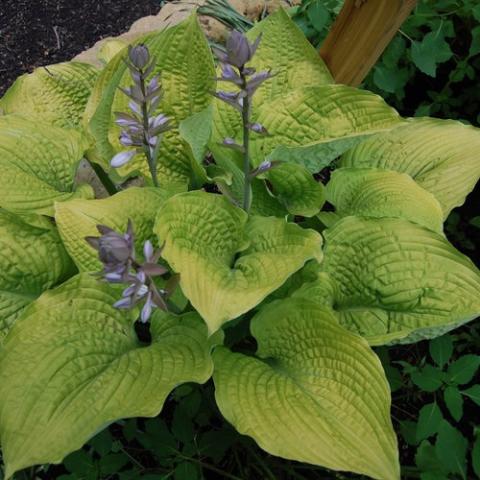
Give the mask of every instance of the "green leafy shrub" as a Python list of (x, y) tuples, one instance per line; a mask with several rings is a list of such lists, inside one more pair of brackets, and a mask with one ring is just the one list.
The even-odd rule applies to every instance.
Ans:
[[(370, 346), (409, 343), (438, 336), (474, 319), (480, 312), (480, 271), (445, 239), (441, 225), (451, 210), (461, 204), (480, 176), (480, 130), (457, 122), (432, 119), (403, 119), (376, 94), (335, 83), (316, 51), (282, 9), (256, 25), (246, 35), (233, 34), (225, 52), (216, 52), (222, 63), (215, 97), (215, 61), (194, 15), (177, 26), (146, 36), (137, 47), (120, 51), (96, 77), (89, 99), (60, 87), (65, 78), (59, 72), (46, 82), (40, 73), (12, 87), (0, 104), (9, 104), (9, 113), (0, 118), (0, 134), (12, 139), (0, 161), (22, 180), (23, 190), (8, 184), (0, 190), (3, 251), (0, 276), (2, 341), (0, 353), (0, 437), (7, 478), (30, 465), (63, 462), (71, 473), (96, 469), (106, 475), (125, 464), (125, 455), (97, 436), (89, 445), (103, 455), (101, 464), (76, 451), (102, 429), (123, 418), (157, 416), (170, 393), (181, 384), (204, 383), (213, 377), (216, 404), (227, 421), (272, 455), (381, 479), (399, 479), (397, 441), (390, 418), (390, 390), (381, 362)], [(79, 187), (73, 183), (74, 168), (83, 155), (110, 174), (110, 182), (118, 192), (105, 199), (93, 199), (90, 186)], [(167, 428), (149, 431), (148, 424), (142, 441), (149, 449), (169, 446), (176, 478), (193, 478), (197, 469), (186, 452), (179, 454)], [(26, 85), (38, 92), (55, 92), (49, 110), (23, 108), (18, 95), (27, 96)], [(453, 362), (444, 400), (450, 412), (460, 415), (458, 388), (469, 381), (455, 375)], [(187, 441), (194, 426), (179, 409), (171, 420), (175, 438)], [(446, 422), (436, 441), (448, 449), (452, 426)], [(316, 177), (337, 166), (326, 188)], [(146, 186), (124, 188), (132, 176)], [(131, 424), (123, 424), (123, 435), (128, 438)], [(71, 75), (84, 75), (83, 69), (72, 68)], [(102, 269), (103, 283), (92, 273)]]

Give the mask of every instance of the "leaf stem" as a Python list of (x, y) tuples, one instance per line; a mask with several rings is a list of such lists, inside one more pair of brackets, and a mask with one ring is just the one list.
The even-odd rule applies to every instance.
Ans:
[(149, 120), (147, 100), (145, 99), (146, 95), (145, 84), (146, 79), (143, 71), (140, 71), (140, 86), (144, 99), (141, 106), (142, 110), (143, 132), (143, 136), (144, 150), (152, 179), (153, 183), (155, 187), (159, 187), (158, 179), (157, 177), (156, 160), (152, 153), (152, 149), (149, 143), (149, 139), (147, 133), (149, 129)]
[[(250, 164), (249, 152), (250, 132), (249, 124), (250, 106), (250, 102), (248, 94), (243, 97), (242, 113), (243, 135), (243, 160), (244, 182), (243, 208), (247, 213), (250, 209), (251, 199), (251, 187)], [(240, 69), (240, 74), (242, 82), (242, 90), (246, 90), (247, 84), (246, 76), (243, 71), (243, 69)]]

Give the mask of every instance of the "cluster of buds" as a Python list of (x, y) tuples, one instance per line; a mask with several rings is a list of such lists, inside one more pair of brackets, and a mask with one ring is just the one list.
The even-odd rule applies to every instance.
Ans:
[(100, 237), (86, 237), (86, 241), (98, 252), (99, 258), (103, 265), (103, 270), (97, 274), (106, 281), (115, 284), (128, 284), (122, 294), (122, 298), (115, 303), (114, 307), (124, 309), (130, 309), (135, 306), (143, 303), (139, 320), (144, 323), (148, 322), (154, 306), (166, 311), (168, 310), (167, 300), (175, 286), (178, 279), (175, 275), (168, 281), (165, 289), (158, 289), (153, 278), (168, 273), (168, 269), (158, 263), (161, 255), (161, 248), (155, 251), (151, 242), (146, 240), (143, 247), (144, 263), (139, 263), (136, 259), (134, 244), (134, 233), (132, 223), (129, 219), (126, 234), (121, 234), (104, 225), (97, 225)]
[(251, 172), (249, 157), (249, 138), (250, 132), (262, 135), (268, 135), (266, 128), (259, 123), (251, 121), (251, 105), (253, 96), (262, 83), (274, 76), (270, 70), (257, 72), (255, 68), (246, 65), (252, 60), (261, 40), (261, 35), (251, 44), (245, 35), (235, 30), (231, 34), (226, 43), (226, 51), (216, 49), (216, 54), (219, 60), (222, 73), (218, 81), (231, 83), (237, 88), (233, 91), (218, 91), (214, 93), (216, 97), (230, 105), (241, 113), (243, 126), (243, 141), (240, 145), (232, 138), (227, 137), (223, 141), (224, 146), (240, 151), (243, 155), (244, 163), (245, 186), (243, 208), (248, 211), (250, 204), (250, 182), (253, 177), (268, 170), (274, 166), (274, 162), (266, 162), (259, 171)]
[(162, 90), (159, 75), (153, 76), (148, 82), (147, 79), (154, 70), (154, 63), (151, 59), (148, 48), (144, 45), (129, 47), (128, 57), (125, 61), (134, 84), (127, 88), (118, 87), (129, 99), (129, 113), (122, 113), (116, 112), (116, 124), (122, 128), (119, 140), (122, 145), (129, 148), (117, 154), (111, 160), (112, 167), (118, 168), (126, 164), (138, 153), (145, 153), (154, 185), (158, 186), (156, 171), (156, 165), (162, 134), (171, 128), (169, 118), (162, 113), (154, 115), (162, 98)]

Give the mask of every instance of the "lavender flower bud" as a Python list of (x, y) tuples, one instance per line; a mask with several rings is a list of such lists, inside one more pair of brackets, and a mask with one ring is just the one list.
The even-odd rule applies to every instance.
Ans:
[(268, 135), (268, 132), (264, 126), (259, 123), (252, 123), (254, 124), (249, 124), (249, 129), (254, 132), (263, 135)]
[(119, 263), (125, 263), (130, 258), (133, 247), (132, 241), (113, 231), (99, 237), (99, 257), (102, 262), (110, 264)]
[(238, 144), (233, 138), (228, 137), (223, 140), (223, 145), (229, 148), (243, 152), (244, 149), (243, 146)]
[(239, 68), (243, 67), (252, 57), (252, 45), (248, 41), (245, 35), (235, 29), (231, 34), (227, 40), (226, 45), (227, 54), (229, 63)]
[(126, 164), (135, 156), (136, 152), (135, 150), (131, 150), (127, 151), (123, 151), (115, 155), (112, 159), (110, 163), (112, 167), (117, 168), (121, 167)]
[(273, 76), (270, 71), (262, 71), (252, 76), (250, 80), (247, 83), (247, 90), (249, 95), (252, 96), (254, 93), (262, 83), (269, 79), (273, 77)]
[(148, 63), (150, 59), (150, 55), (148, 49), (145, 45), (142, 44), (129, 48), (129, 58), (132, 63), (137, 69), (142, 70)]

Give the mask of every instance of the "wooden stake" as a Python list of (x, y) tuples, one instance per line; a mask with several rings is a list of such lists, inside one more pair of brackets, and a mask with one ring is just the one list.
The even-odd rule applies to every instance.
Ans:
[(360, 84), (377, 61), (404, 21), (416, 5), (417, 0), (345, 0), (344, 5), (320, 50), (320, 54), (329, 68), (337, 83), (355, 86)]

